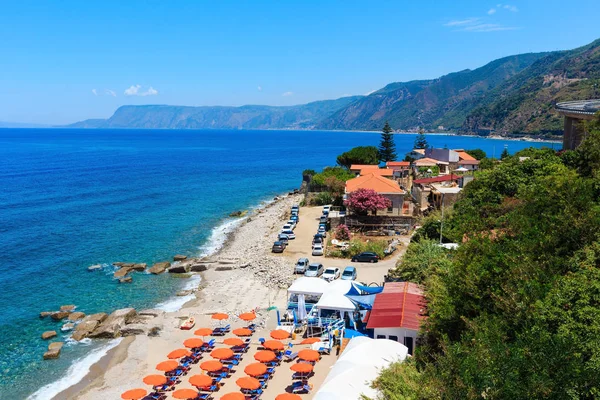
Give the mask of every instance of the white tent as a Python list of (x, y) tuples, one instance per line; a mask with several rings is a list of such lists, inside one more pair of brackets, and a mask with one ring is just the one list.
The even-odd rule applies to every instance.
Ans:
[(288, 294), (297, 294), (312, 295), (319, 296), (326, 292), (329, 285), (329, 283), (323, 279), (318, 278), (314, 277), (302, 277), (297, 279), (296, 279), (288, 289)]
[(373, 339), (366, 337), (355, 337), (349, 343), (341, 356), (331, 369), (323, 384), (315, 395), (314, 400), (359, 400), (362, 394), (372, 398), (377, 397), (377, 393), (369, 384), (377, 377), (381, 369), (396, 361), (402, 361), (407, 357), (408, 351), (407, 347), (397, 342), (385, 339)]
[(334, 293), (343, 295), (347, 294), (350, 290), (354, 281), (348, 280), (343, 280), (339, 279), (330, 282), (326, 292), (324, 293), (329, 294)]
[(356, 305), (349, 299), (345, 295), (337, 293), (330, 293), (326, 292), (318, 301), (315, 306), (318, 309), (325, 309), (341, 311), (348, 311), (352, 312), (356, 309)]

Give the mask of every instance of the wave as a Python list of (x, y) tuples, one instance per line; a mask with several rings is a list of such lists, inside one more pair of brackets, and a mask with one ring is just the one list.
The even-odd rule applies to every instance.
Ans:
[(65, 376), (56, 381), (44, 386), (27, 398), (30, 400), (47, 400), (51, 399), (61, 392), (78, 383), (89, 373), (92, 366), (99, 361), (102, 357), (106, 355), (108, 351), (117, 346), (122, 340), (122, 338), (118, 338), (109, 341), (106, 345), (94, 350), (84, 357), (73, 362), (67, 371)]
[[(186, 296), (177, 296), (169, 299), (156, 305), (155, 308), (166, 312), (174, 312), (178, 311), (182, 308), (184, 304), (191, 300), (196, 299), (195, 295), (193, 293)], [(192, 275), (187, 281), (185, 285), (181, 290), (191, 290), (196, 289), (201, 281), (201, 275)]]

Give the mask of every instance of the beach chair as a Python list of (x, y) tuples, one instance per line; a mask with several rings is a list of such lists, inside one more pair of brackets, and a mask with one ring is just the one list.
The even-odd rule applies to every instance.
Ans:
[(253, 333), (256, 329), (256, 324), (253, 323), (249, 325), (248, 324), (247, 329), (248, 329), (252, 331)]
[(205, 352), (212, 350), (215, 347), (216, 341), (215, 339), (211, 339), (209, 342), (205, 342), (202, 347), (201, 345), (200, 351)]
[(263, 344), (264, 346), (265, 340), (264, 338), (259, 338), (258, 341), (259, 342), (259, 346), (258, 348), (259, 350), (264, 349)]
[(239, 360), (237, 359), (232, 358), (232, 359), (223, 360), (221, 361), (225, 366), (229, 366), (230, 365), (235, 366), (239, 364)]
[(325, 346), (318, 348), (318, 352), (323, 355), (323, 354), (328, 355), (330, 354), (330, 348), (328, 347), (323, 347)]
[(212, 400), (213, 398), (211, 393), (200, 393), (196, 399), (197, 400)]
[(292, 384), (292, 390), (291, 392), (295, 394), (302, 393), (309, 393), (311, 389), (309, 385), (304, 382), (306, 381), (297, 381)]

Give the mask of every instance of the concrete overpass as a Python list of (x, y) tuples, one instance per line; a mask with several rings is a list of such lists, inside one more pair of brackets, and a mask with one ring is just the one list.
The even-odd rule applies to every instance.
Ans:
[(600, 99), (596, 99), (594, 100), (586, 100), (565, 102), (557, 103), (555, 107), (556, 110), (559, 114), (564, 116), (564, 125), (563, 150), (572, 150), (579, 146), (586, 134), (582, 122), (588, 120), (593, 120), (597, 112), (600, 111)]

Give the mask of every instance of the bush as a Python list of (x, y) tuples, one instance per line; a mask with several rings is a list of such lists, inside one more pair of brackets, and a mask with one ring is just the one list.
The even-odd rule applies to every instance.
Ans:
[(473, 149), (471, 150), (465, 150), (465, 152), (473, 157), (478, 160), (482, 160), (482, 159), (487, 157), (486, 153), (483, 150), (479, 149)]
[(333, 201), (333, 197), (331, 193), (327, 192), (320, 192), (317, 196), (313, 198), (312, 203), (312, 205), (319, 206), (331, 204)]
[(330, 239), (328, 242), (327, 256), (337, 258), (349, 258), (362, 252), (374, 252), (382, 259), (386, 256), (385, 251), (388, 246), (387, 240), (371, 240), (368, 242), (363, 242), (357, 239), (349, 241), (349, 246), (347, 250), (341, 250), (332, 245)]
[(387, 198), (370, 189), (358, 189), (348, 195), (346, 202), (347, 207), (356, 213), (365, 215), (369, 212), (375, 212), (378, 210), (386, 209), (391, 205), (391, 201)]
[(431, 176), (438, 176), (440, 171), (439, 166), (435, 165), (437, 166), (425, 167), (419, 167), (418, 170), (419, 174), (423, 175), (425, 174), (429, 174), (428, 170), (431, 170)]
[(342, 154), (337, 157), (337, 164), (343, 167), (348, 169), (351, 165), (355, 164), (370, 165), (379, 165), (379, 152), (377, 148), (373, 146), (360, 146), (352, 149)]
[(427, 276), (448, 269), (449, 260), (445, 249), (439, 246), (437, 242), (430, 240), (423, 240), (419, 242), (412, 242), (408, 247), (405, 255), (398, 262), (395, 269), (390, 274), (395, 277), (408, 281), (422, 284)]
[(322, 186), (326, 186), (326, 179), (331, 177), (335, 177), (339, 180), (344, 182), (355, 177), (355, 175), (345, 169), (341, 167), (325, 167), (322, 172), (314, 175), (312, 179), (312, 184)]
[(307, 169), (302, 172), (303, 177), (304, 176), (313, 176), (317, 174), (318, 173), (314, 170), (310, 169)]
[(335, 235), (336, 239), (344, 241), (350, 240), (351, 235), (350, 231), (346, 225), (342, 224), (341, 224), (336, 228), (335, 232)]

